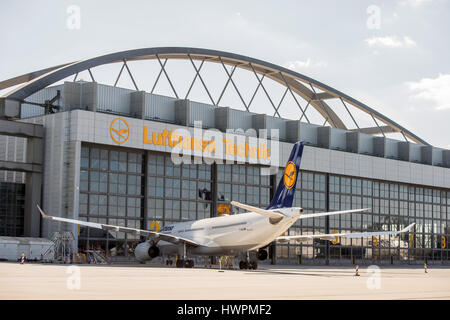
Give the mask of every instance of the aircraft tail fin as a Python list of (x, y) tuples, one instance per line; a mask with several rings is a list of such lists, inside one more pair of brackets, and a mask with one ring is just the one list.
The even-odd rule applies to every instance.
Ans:
[(295, 143), (292, 150), (281, 179), (279, 183), (275, 194), (270, 204), (265, 210), (288, 207), (292, 207), (293, 200), (296, 187), (297, 180), (304, 146), (304, 141)]

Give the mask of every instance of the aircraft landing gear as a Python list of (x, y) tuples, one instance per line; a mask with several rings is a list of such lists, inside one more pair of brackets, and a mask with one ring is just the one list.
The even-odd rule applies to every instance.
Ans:
[(192, 260), (187, 260), (179, 259), (178, 261), (177, 259), (176, 266), (178, 268), (193, 268), (194, 266), (194, 261)]
[(194, 261), (192, 260), (187, 259), (186, 250), (186, 243), (183, 243), (182, 259), (178, 259), (176, 262), (176, 267), (179, 268), (193, 268), (194, 266)]
[(242, 270), (243, 269), (251, 269), (256, 270), (257, 268), (257, 261), (251, 261), (250, 258), (249, 252), (247, 252), (246, 255), (246, 261), (242, 261), (242, 259), (239, 264), (239, 268)]
[(255, 261), (248, 262), (244, 261), (240, 261), (239, 264), (239, 269), (251, 269), (256, 270), (257, 268), (257, 262)]

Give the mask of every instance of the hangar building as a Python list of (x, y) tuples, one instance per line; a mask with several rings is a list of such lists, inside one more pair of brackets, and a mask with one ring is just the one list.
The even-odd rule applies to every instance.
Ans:
[[(450, 235), (450, 151), (432, 146), (402, 126), (366, 105), (327, 85), (291, 70), (263, 61), (231, 53), (202, 49), (178, 48), (147, 48), (115, 53), (40, 70), (0, 82), (0, 90), (9, 89), (0, 101), (0, 236), (51, 238), (54, 232), (61, 230), (73, 231), (78, 249), (99, 248), (117, 259), (133, 259), (133, 249), (143, 238), (118, 232), (80, 228), (60, 223), (42, 221), (36, 207), (37, 203), (50, 215), (145, 229), (155, 229), (172, 222), (204, 218), (236, 212), (228, 203), (233, 200), (261, 207), (267, 207), (294, 142), (301, 140), (306, 142), (294, 205), (303, 207), (306, 212), (332, 211), (365, 207), (371, 209), (365, 213), (300, 220), (289, 230), (289, 234), (306, 234), (330, 232), (358, 232), (376, 230), (398, 230), (413, 222), (417, 223), (413, 231), (398, 238), (351, 239), (328, 242), (319, 240), (295, 244), (273, 244), (270, 248), (272, 263), (346, 264), (356, 260), (360, 263), (423, 263), (424, 259), (438, 263), (448, 263), (450, 256), (447, 241)], [(173, 148), (165, 139), (179, 128), (191, 133), (197, 130), (203, 136), (212, 129), (224, 133), (229, 129), (235, 130), (230, 150), (203, 157), (221, 161), (174, 164), (171, 152)], [(167, 71), (166, 62), (183, 60), (193, 67), (196, 75), (186, 96), (179, 95)], [(153, 61), (161, 67), (152, 90), (140, 90), (129, 66), (132, 62)], [(200, 70), (204, 64), (216, 64), (226, 72), (225, 88), (213, 99)], [(250, 101), (241, 93), (249, 88), (238, 88), (232, 74), (238, 69), (250, 73), (257, 81), (256, 90)], [(114, 84), (105, 84), (95, 81), (95, 68), (115, 63), (122, 66)], [(220, 99), (227, 90), (235, 93), (244, 108), (220, 105)], [(189, 99), (189, 93), (195, 81), (204, 87), (207, 101), (199, 102)], [(273, 116), (251, 104), (257, 92), (267, 97)], [(282, 86), (284, 94), (279, 103), (268, 94), (267, 80)], [(267, 135), (256, 153), (249, 152), (247, 144), (254, 131), (262, 139), (266, 129)], [(281, 117), (281, 107), (284, 97), (290, 97), (296, 118)], [(279, 157), (281, 167), (271, 175), (264, 175), (268, 157)], [(161, 78), (167, 79), (173, 94), (161, 95), (153, 91)], [(345, 122), (332, 105), (332, 101), (340, 103), (351, 123)], [(359, 126), (355, 114), (368, 116), (374, 126)], [(127, 73), (134, 88), (122, 88), (116, 84)], [(314, 124), (307, 116), (310, 109), (323, 118), (323, 123)], [(241, 146), (244, 153), (239, 163), (227, 163)], [(81, 72), (89, 73), (90, 81), (77, 79)], [(270, 135), (273, 128), (278, 130), (278, 139)], [(395, 132), (401, 139), (387, 137)]]

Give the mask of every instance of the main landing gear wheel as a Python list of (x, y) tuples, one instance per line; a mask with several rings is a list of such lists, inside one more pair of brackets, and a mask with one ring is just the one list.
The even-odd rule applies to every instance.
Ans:
[(245, 261), (240, 261), (239, 264), (239, 269), (251, 269), (256, 270), (257, 268), (257, 262), (251, 262), (249, 263)]
[(194, 261), (192, 260), (187, 260), (179, 259), (178, 261), (177, 259), (176, 266), (178, 268), (193, 268), (194, 266)]

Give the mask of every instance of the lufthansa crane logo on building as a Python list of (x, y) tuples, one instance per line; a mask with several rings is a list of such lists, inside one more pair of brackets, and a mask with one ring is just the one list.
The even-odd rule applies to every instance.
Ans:
[(129, 138), (130, 134), (130, 128), (127, 122), (122, 118), (116, 118), (111, 122), (110, 129), (110, 134), (112, 139), (118, 144), (122, 144), (126, 142)]
[(291, 189), (294, 185), (296, 180), (297, 172), (296, 165), (291, 161), (289, 161), (285, 169), (283, 177), (284, 185), (285, 183), (286, 188)]

